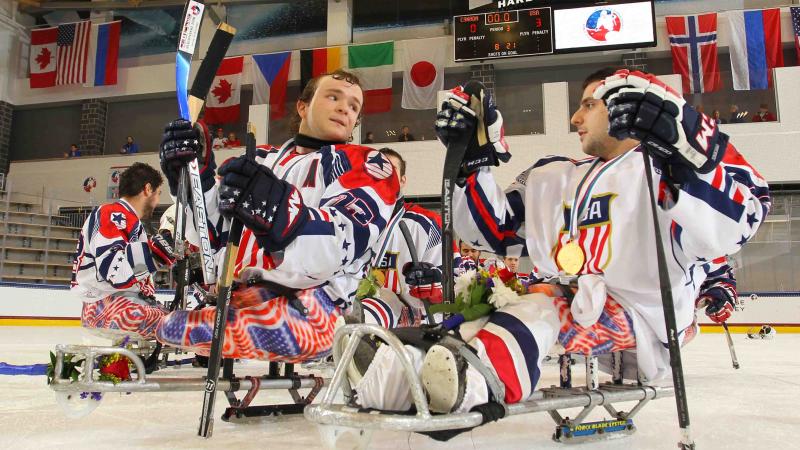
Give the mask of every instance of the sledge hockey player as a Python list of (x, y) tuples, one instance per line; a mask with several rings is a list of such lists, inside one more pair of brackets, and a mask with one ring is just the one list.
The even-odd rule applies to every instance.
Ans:
[[(588, 159), (577, 160), (556, 156), (540, 159), (504, 191), (495, 182), (489, 167), (507, 161), (510, 155), (503, 139), (502, 118), (484, 91), (479, 112), (469, 109), (470, 99), (459, 87), (451, 91), (436, 121), (437, 132), (442, 142), (459, 141), (463, 133), (486, 133), (488, 143), (479, 147), (473, 138), (462, 163), (462, 181), (454, 194), (454, 228), (462, 239), (499, 254), (528, 254), (539, 274), (553, 283), (532, 285), (537, 299), (511, 303), (480, 319), (462, 324), (460, 332), (463, 341), (449, 334), (437, 343), (430, 332), (406, 333), (406, 347), (428, 395), (430, 410), (441, 413), (462, 412), (503, 402), (507, 404), (525, 400), (536, 390), (542, 359), (557, 339), (569, 353), (600, 355), (635, 347), (636, 353), (624, 352), (625, 378), (635, 379), (637, 367), (649, 382), (667, 377), (670, 371), (649, 195), (640, 145), (650, 148), (660, 214), (658, 222), (668, 254), (668, 272), (672, 283), (679, 340), (683, 340), (694, 319), (694, 302), (705, 276), (702, 265), (719, 255), (734, 254), (756, 231), (769, 209), (768, 185), (728, 141), (712, 119), (697, 112), (675, 92), (651, 75), (607, 68), (586, 78), (580, 106), (571, 119)], [(410, 407), (410, 394), (397, 356), (386, 346), (381, 346), (355, 391), (360, 406), (388, 410), (401, 410)], [(467, 344), (472, 351), (460, 352)]]
[[(441, 241), (441, 218), (434, 212), (417, 205), (406, 202), (400, 197), (396, 206), (394, 214), (384, 235), (376, 257), (377, 262), (374, 268), (381, 272), (384, 280), (383, 288), (378, 296), (360, 299), (364, 310), (364, 317), (355, 318), (361, 323), (373, 323), (388, 328), (415, 326), (425, 321), (427, 316), (424, 302), (440, 303), (442, 298)], [(381, 148), (380, 151), (393, 165), (398, 178), (401, 192), (406, 184), (406, 162), (399, 153), (389, 148)], [(412, 263), (411, 246), (418, 260), (416, 266)], [(406, 228), (409, 233), (408, 239), (403, 232), (402, 227)]]
[[(223, 357), (264, 359), (294, 363), (322, 358), (330, 353), (336, 318), (350, 309), (353, 295), (388, 223), (399, 192), (399, 185), (391, 164), (379, 151), (363, 146), (347, 144), (361, 116), (363, 93), (357, 76), (339, 70), (310, 80), (296, 103), (297, 135), (282, 146), (259, 149), (255, 162), (243, 156), (229, 160), (217, 172), (222, 181), (214, 186), (214, 164), (208, 129), (200, 122), (198, 129), (182, 119), (168, 124), (161, 147), (162, 170), (166, 173), (173, 195), (180, 168), (197, 155), (206, 163), (201, 172), (209, 217), (225, 216), (239, 220), (245, 225), (233, 274), (239, 285), (233, 293), (224, 342)], [(176, 311), (165, 317), (157, 331), (157, 339), (163, 343), (208, 354), (216, 309), (207, 308), (196, 311)], [(222, 246), (225, 236), (217, 225), (218, 241)]]
[(175, 261), (172, 246), (164, 236), (158, 234), (148, 238), (141, 220), (150, 218), (159, 201), (163, 179), (160, 173), (149, 165), (137, 162), (123, 172), (120, 177), (118, 201), (100, 206), (91, 213), (84, 224), (78, 241), (77, 254), (74, 262), (71, 289), (84, 302), (80, 320), (83, 327), (97, 334), (114, 339), (129, 336), (150, 339), (154, 337), (156, 327), (166, 313), (166, 309), (155, 301), (152, 275), (159, 267), (172, 265)]

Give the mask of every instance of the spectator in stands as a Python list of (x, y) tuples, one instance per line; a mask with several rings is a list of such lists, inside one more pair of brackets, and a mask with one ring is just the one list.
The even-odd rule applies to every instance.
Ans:
[(224, 146), (230, 148), (235, 147), (239, 147), (243, 145), (241, 143), (234, 132), (230, 132), (228, 136), (227, 140)]
[(363, 144), (371, 144), (375, 143), (374, 138), (374, 133), (370, 131), (368, 131), (365, 136), (365, 140), (364, 138)]
[(120, 150), (120, 154), (131, 154), (138, 153), (139, 149), (138, 144), (134, 142), (134, 138), (131, 136), (127, 136), (126, 143), (122, 146)]
[(212, 142), (212, 150), (219, 150), (225, 147), (228, 139), (224, 135), (224, 130), (221, 128), (217, 128), (215, 137)]
[(721, 114), (719, 110), (715, 109), (712, 114), (712, 118), (716, 121), (717, 124), (723, 124), (728, 122), (726, 120), (721, 118)]
[(702, 104), (698, 104), (694, 106), (696, 111), (700, 113), (704, 113), (704, 106)]
[(735, 123), (745, 123), (745, 118), (749, 112), (745, 111), (740, 112), (737, 104), (732, 104), (730, 107), (730, 117), (728, 123), (734, 124)]
[(77, 144), (72, 144), (70, 145), (70, 149), (67, 153), (66, 151), (64, 155), (66, 158), (71, 158), (80, 157), (81, 153), (77, 145)]
[(777, 121), (777, 117), (772, 113), (769, 110), (768, 104), (762, 103), (759, 108), (759, 112), (754, 115), (752, 121), (755, 122), (766, 122)]
[(415, 140), (414, 136), (410, 133), (410, 129), (409, 126), (405, 125), (401, 127), (401, 133), (398, 138), (398, 142), (402, 142), (415, 141)]

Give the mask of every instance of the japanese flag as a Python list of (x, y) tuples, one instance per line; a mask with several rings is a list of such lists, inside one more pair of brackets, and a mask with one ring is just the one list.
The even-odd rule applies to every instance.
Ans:
[(210, 91), (207, 97), (204, 119), (206, 123), (212, 124), (231, 123), (238, 122), (240, 115), (240, 94), (244, 57), (238, 55), (237, 57), (225, 58), (221, 64), (217, 72)]
[(437, 107), (437, 92), (443, 89), (444, 83), (445, 50), (447, 45), (431, 44), (430, 40), (405, 40), (405, 47), (401, 55), (401, 61), (403, 69), (403, 80), (402, 109), (433, 109)]

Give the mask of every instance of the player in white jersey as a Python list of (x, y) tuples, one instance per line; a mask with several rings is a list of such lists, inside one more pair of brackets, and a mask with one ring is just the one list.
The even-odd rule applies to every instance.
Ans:
[(163, 179), (157, 170), (143, 163), (135, 163), (121, 174), (119, 186), (120, 199), (116, 202), (103, 205), (92, 211), (83, 226), (78, 243), (77, 252), (73, 267), (71, 290), (84, 302), (81, 317), (82, 326), (96, 333), (107, 337), (116, 338), (126, 335), (147, 338), (154, 337), (155, 328), (167, 310), (155, 301), (152, 275), (160, 266), (171, 266), (175, 261), (171, 245), (163, 236), (156, 235), (149, 239), (140, 220), (150, 218), (159, 201)]
[[(272, 147), (259, 148), (255, 162), (243, 156), (227, 161), (219, 170), (220, 184), (205, 186), (206, 205), (210, 216), (220, 213), (241, 221), (245, 227), (236, 259), (234, 276), (240, 286), (233, 294), (223, 353), (225, 357), (269, 359), (275, 361), (298, 362), (325, 357), (331, 350), (335, 319), (351, 308), (351, 299), (389, 221), (398, 195), (399, 185), (390, 162), (377, 150), (347, 143), (361, 116), (363, 93), (357, 77), (343, 70), (310, 80), (297, 103), (297, 135), (280, 148)], [(210, 345), (215, 309), (207, 308), (199, 311), (176, 311), (165, 318), (157, 332), (157, 338), (165, 343), (207, 354)], [(207, 130), (203, 130), (203, 140), (188, 122), (177, 120), (167, 128), (161, 151), (162, 166), (172, 186), (177, 178), (177, 168), (199, 151), (208, 162), (214, 153), (200, 149), (199, 140), (210, 148)], [(220, 246), (225, 240), (224, 227), (218, 223), (215, 228)], [(209, 163), (201, 176), (213, 178), (213, 164)]]
[[(649, 196), (640, 144), (650, 149), (659, 207), (658, 222), (666, 251), (681, 342), (693, 331), (695, 301), (706, 275), (705, 265), (717, 257), (735, 253), (754, 234), (770, 208), (766, 181), (747, 163), (710, 118), (695, 111), (679, 95), (651, 75), (611, 69), (595, 73), (587, 78), (579, 108), (571, 118), (588, 159), (577, 160), (556, 156), (539, 160), (504, 191), (496, 184), (488, 166), (509, 160), (502, 132), (502, 118), (484, 95), (481, 112), (467, 108), (470, 98), (459, 89), (453, 90), (437, 119), (437, 131), (444, 144), (476, 129), (488, 136), (488, 143), (480, 147), (474, 138), (462, 165), (464, 181), (454, 194), (454, 229), (464, 240), (501, 255), (529, 255), (539, 275), (555, 283), (533, 285), (538, 298), (504, 306), (484, 318), (462, 325), (461, 334), (479, 357), (479, 363), (466, 362), (451, 342), (430, 346), (427, 352), (407, 346), (420, 372), (433, 412), (465, 411), (489, 399), (489, 386), (501, 384), (504, 389), (491, 389), (491, 393), (503, 393), (506, 404), (526, 400), (537, 386), (542, 358), (557, 339), (568, 352), (598, 355), (634, 347), (637, 367), (648, 380), (664, 379), (670, 372)], [(398, 359), (382, 346), (356, 390), (361, 405), (382, 409), (401, 408), (408, 404), (408, 392), (397, 387), (405, 379), (394, 374)], [(635, 377), (636, 364), (625, 364), (626, 378)]]

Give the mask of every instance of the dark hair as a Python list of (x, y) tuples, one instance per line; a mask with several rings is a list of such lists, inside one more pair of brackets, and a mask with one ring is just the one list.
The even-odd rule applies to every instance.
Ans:
[(400, 161), (400, 165), (399, 169), (401, 177), (405, 176), (406, 170), (406, 162), (398, 152), (393, 149), (386, 147), (379, 149), (379, 152), (387, 156), (395, 157)]
[(581, 89), (583, 91), (590, 84), (597, 81), (602, 81), (615, 73), (620, 70), (629, 69), (624, 66), (609, 66), (596, 71), (587, 76), (583, 82)]
[(78, 148), (78, 145), (74, 143), (69, 145), (72, 147)]
[[(310, 103), (316, 91), (320, 80), (325, 77), (329, 76), (337, 80), (343, 80), (351, 84), (359, 86), (363, 92), (363, 87), (360, 80), (356, 74), (342, 69), (338, 69), (334, 71), (320, 75), (309, 80), (299, 96), (298, 100), (308, 104)], [(290, 133), (297, 134), (299, 130), (301, 119), (295, 108), (293, 115), (290, 121)], [(359, 125), (362, 115), (360, 111), (356, 124), (357, 127)]]
[(120, 174), (119, 189), (119, 197), (133, 197), (142, 192), (147, 184), (150, 184), (152, 189), (154, 190), (161, 186), (163, 182), (163, 178), (160, 172), (147, 164), (139, 162), (136, 162)]

